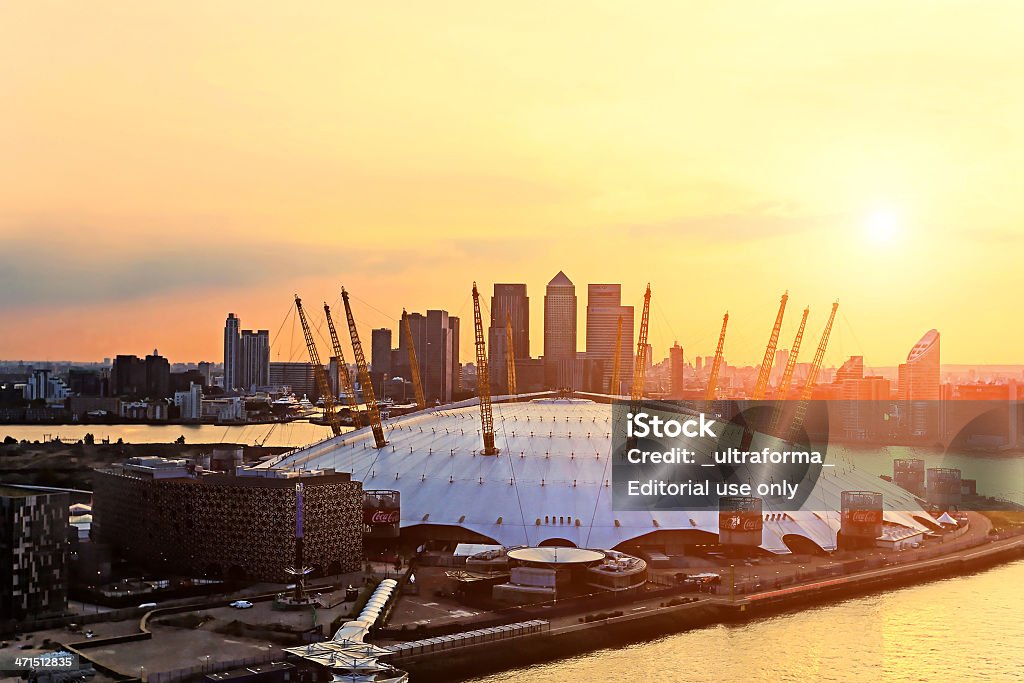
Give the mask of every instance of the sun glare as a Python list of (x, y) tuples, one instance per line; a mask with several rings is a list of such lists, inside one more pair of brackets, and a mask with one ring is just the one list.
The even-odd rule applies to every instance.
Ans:
[(897, 239), (902, 231), (900, 216), (891, 210), (876, 210), (868, 215), (865, 222), (865, 228), (868, 239), (876, 243), (888, 243)]

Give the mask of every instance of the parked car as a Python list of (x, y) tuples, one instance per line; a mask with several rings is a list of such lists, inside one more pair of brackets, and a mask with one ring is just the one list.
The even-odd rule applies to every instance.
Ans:
[(141, 609), (150, 609), (155, 608), (157, 607), (157, 603), (153, 602), (146, 602), (148, 603), (143, 603), (139, 605), (140, 610)]
[(238, 600), (229, 604), (230, 607), (238, 609), (247, 609), (253, 607), (253, 603), (249, 601), (243, 600)]

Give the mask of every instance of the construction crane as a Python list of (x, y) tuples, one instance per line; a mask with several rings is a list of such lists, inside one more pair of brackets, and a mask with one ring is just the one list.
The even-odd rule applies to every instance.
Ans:
[(718, 378), (721, 366), (726, 333), (729, 316), (727, 311), (724, 316), (716, 351), (709, 376), (705, 394), (705, 400), (709, 402), (714, 400), (716, 394)]
[(647, 355), (647, 345), (651, 291), (649, 282), (646, 289), (637, 346), (636, 361), (634, 366), (633, 383), (631, 394), (631, 399), (634, 403), (642, 399), (644, 387)]
[(768, 385), (784, 314), (788, 299), (788, 291), (782, 295), (776, 319), (768, 342), (757, 379), (751, 396), (751, 400), (762, 400), (766, 392)]
[(515, 364), (515, 354), (511, 316), (509, 312), (506, 315), (506, 353), (508, 384), (508, 393), (513, 396), (517, 395)]
[(812, 394), (821, 367), (838, 306), (838, 300), (832, 304), (832, 310), (823, 332), (806, 381), (800, 395), (794, 411), (794, 417), (789, 429), (789, 440), (795, 439), (802, 427), (806, 414), (808, 402)]
[(341, 434), (340, 424), (336, 410), (326, 370), (320, 361), (318, 352), (299, 296), (295, 294), (295, 305), (300, 321), (313, 369), (314, 375), (323, 404), (324, 412), (324, 419), (331, 428), (334, 435), (337, 436)]
[(325, 316), (331, 339), (334, 355), (339, 365), (339, 372), (340, 390), (345, 396), (350, 412), (353, 424), (356, 428), (360, 427), (361, 423), (355, 391), (348, 373), (348, 368), (333, 320), (329, 304), (325, 302), (324, 307)]
[(402, 323), (407, 342), (407, 346), (411, 373), (417, 407), (420, 411), (426, 407), (426, 403), (415, 346), (408, 315), (405, 309), (403, 309), (402, 316)]
[(476, 283), (474, 281), (472, 292), (474, 311), (474, 325), (477, 366), (477, 381), (480, 407), (483, 443), (482, 455), (496, 455), (498, 451), (495, 445), (488, 365), (479, 300), (479, 294)]
[(775, 393), (775, 400), (771, 420), (767, 431), (772, 434), (776, 434), (796, 365), (809, 312), (809, 307), (805, 307), (798, 329), (788, 356), (782, 377)]
[(345, 309), (355, 361), (366, 407), (367, 417), (373, 433), (376, 448), (383, 448), (387, 443), (383, 431), (379, 411), (366, 361), (358, 334), (347, 291), (342, 287), (341, 294)]
[(618, 316), (616, 340), (615, 345), (615, 352), (609, 387), (609, 394), (613, 396), (619, 395), (620, 372), (621, 364), (621, 349), (623, 325), (623, 316)]

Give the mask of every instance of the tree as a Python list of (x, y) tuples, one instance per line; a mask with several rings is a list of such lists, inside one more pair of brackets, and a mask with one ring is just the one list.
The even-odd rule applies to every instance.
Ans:
[(180, 445), (184, 445), (185, 443), (185, 439), (184, 435), (180, 435), (175, 441), (175, 444)]
[(87, 445), (94, 445), (95, 443), (94, 435), (91, 433), (86, 433), (84, 437), (84, 443)]
[(18, 444), (17, 440), (13, 437), (9, 435), (7, 436), (6, 436), (4, 440), (4, 444), (9, 445)]

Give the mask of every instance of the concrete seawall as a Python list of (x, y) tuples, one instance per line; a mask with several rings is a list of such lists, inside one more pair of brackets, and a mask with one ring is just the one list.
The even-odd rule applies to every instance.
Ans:
[(414, 680), (458, 680), (637, 642), (641, 642), (692, 629), (720, 623), (735, 623), (810, 606), (933, 580), (963, 575), (1001, 563), (1024, 557), (1024, 535), (942, 557), (898, 566), (867, 571), (735, 598), (724, 596), (704, 597), (695, 602), (638, 611), (627, 611), (623, 615), (586, 623), (564, 624), (544, 633), (515, 639), (473, 645), (441, 653), (432, 653), (396, 660), (395, 664), (408, 671)]

